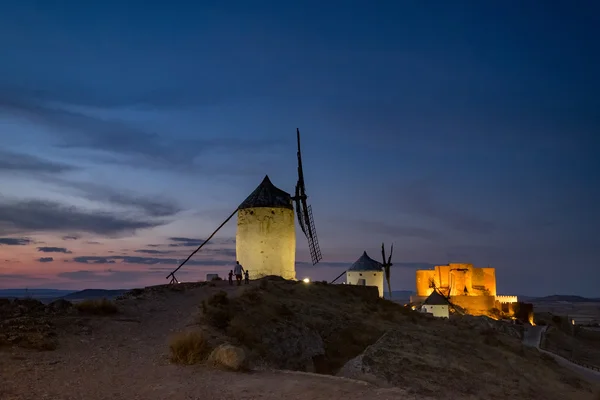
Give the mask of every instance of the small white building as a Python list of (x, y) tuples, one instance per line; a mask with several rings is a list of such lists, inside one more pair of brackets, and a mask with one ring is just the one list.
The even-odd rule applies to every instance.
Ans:
[(206, 275), (206, 281), (211, 282), (209, 281), (217, 280), (219, 279), (219, 275), (217, 274), (211, 273)]
[(424, 302), (421, 308), (421, 312), (430, 313), (435, 317), (449, 318), (449, 301), (443, 296), (434, 290)]
[(378, 288), (380, 298), (384, 296), (384, 272), (382, 264), (370, 258), (365, 251), (361, 257), (346, 271), (346, 283), (353, 285), (374, 286)]

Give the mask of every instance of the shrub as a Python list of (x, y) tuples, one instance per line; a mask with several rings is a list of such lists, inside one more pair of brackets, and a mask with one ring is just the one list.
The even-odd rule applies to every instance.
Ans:
[(104, 298), (100, 300), (85, 300), (79, 303), (75, 304), (75, 306), (79, 312), (96, 315), (109, 315), (118, 313), (118, 308), (114, 302)]
[(189, 331), (175, 334), (171, 338), (169, 344), (171, 355), (171, 361), (175, 363), (187, 365), (195, 364), (205, 359), (210, 352), (211, 348), (203, 333), (199, 331)]
[(207, 300), (202, 302), (202, 310), (204, 316), (210, 324), (219, 329), (225, 329), (229, 324), (232, 317), (232, 312), (229, 306), (230, 302), (226, 292), (220, 291), (212, 296)]

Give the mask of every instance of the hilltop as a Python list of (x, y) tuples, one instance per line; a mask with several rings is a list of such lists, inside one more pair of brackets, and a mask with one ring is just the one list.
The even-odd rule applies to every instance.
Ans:
[(533, 303), (550, 302), (560, 302), (581, 303), (585, 303), (600, 302), (600, 298), (588, 298), (580, 296), (574, 295), (552, 295), (543, 297), (536, 298), (532, 298), (528, 300)]
[[(521, 346), (520, 327), (484, 318), (468, 317), (445, 321), (425, 316), (395, 303), (377, 298), (376, 289), (365, 287), (294, 282), (271, 278), (238, 287), (222, 282), (164, 285), (129, 291), (112, 303), (117, 308), (103, 315), (88, 314), (93, 307), (76, 308), (65, 301), (42, 306), (32, 301), (0, 305), (1, 320), (8, 321), (5, 326), (21, 326), (26, 321), (43, 321), (45, 339), (54, 341), (54, 350), (40, 352), (24, 349), (25, 339), (0, 351), (0, 397), (15, 400), (34, 398), (75, 399), (131, 398), (180, 400), (192, 398), (235, 399), (372, 399), (505, 399), (589, 399), (592, 387), (538, 352)], [(205, 355), (193, 366), (172, 363), (169, 342), (181, 332), (195, 332), (206, 340), (201, 345), (203, 355), (227, 342), (244, 351), (251, 373), (226, 371), (214, 368)], [(297, 370), (304, 374), (282, 373), (281, 369)]]

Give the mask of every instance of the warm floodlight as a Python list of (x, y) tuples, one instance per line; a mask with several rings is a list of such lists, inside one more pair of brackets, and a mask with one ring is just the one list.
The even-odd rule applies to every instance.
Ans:
[(308, 278), (304, 278), (303, 281), (305, 283), (310, 283), (310, 279)]

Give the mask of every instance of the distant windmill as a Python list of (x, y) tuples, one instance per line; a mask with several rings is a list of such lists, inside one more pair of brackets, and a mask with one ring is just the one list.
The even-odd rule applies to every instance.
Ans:
[(390, 254), (386, 262), (386, 258), (384, 244), (383, 242), (382, 245), (382, 264), (384, 269), (385, 277), (387, 282), (389, 294), (389, 298), (391, 299), (392, 298), (392, 294), (390, 278), (391, 272), (390, 270), (392, 265), (391, 261), (393, 253), (393, 244), (391, 245)]
[(261, 183), (209, 237), (182, 263), (165, 278), (171, 279), (171, 283), (177, 283), (175, 273), (197, 252), (237, 213), (238, 215), (236, 238), (236, 258), (245, 268), (249, 270), (252, 278), (256, 278), (268, 275), (277, 275), (289, 279), (295, 279), (295, 264), (296, 240), (294, 218), (294, 207), (300, 227), (308, 241), (312, 264), (316, 265), (322, 258), (314, 223), (311, 206), (307, 204), (307, 198), (304, 180), (300, 144), (300, 132), (297, 128), (297, 138), (298, 178), (293, 197), (288, 193), (274, 186), (267, 175)]

